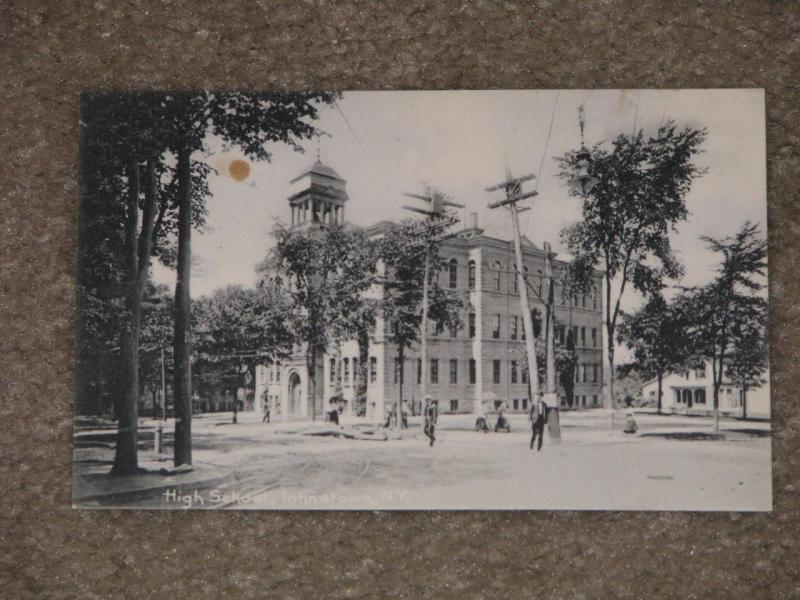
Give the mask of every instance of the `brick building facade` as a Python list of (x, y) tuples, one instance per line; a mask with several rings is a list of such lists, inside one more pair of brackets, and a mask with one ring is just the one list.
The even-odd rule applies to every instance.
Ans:
[[(477, 215), (472, 214), (465, 228), (439, 246), (443, 267), (439, 275), (439, 286), (462, 293), (472, 307), (461, 317), (465, 327), (456, 331), (435, 331), (432, 326), (427, 337), (428, 369), (427, 394), (438, 400), (441, 413), (467, 413), (494, 409), (503, 401), (511, 412), (528, 410), (528, 389), (524, 335), (512, 241), (487, 236), (477, 223)], [(567, 327), (572, 327), (576, 341), (578, 360), (574, 393), (578, 407), (602, 406), (602, 310), (600, 293), (569, 298), (556, 286), (556, 336), (563, 344)], [(314, 408), (308, 401), (308, 383), (303, 353), (280, 364), (259, 368), (256, 377), (256, 397), (262, 410), (264, 401), (270, 403), (273, 415), (309, 417), (315, 409), (319, 416), (326, 404), (323, 400), (335, 394), (335, 356), (326, 353), (319, 362), (317, 382), (324, 381)], [(344, 180), (331, 169), (318, 161), (308, 172), (293, 180), (297, 190), (290, 200), (293, 207), (293, 225), (300, 226), (319, 213), (342, 223), (346, 196)], [(380, 320), (370, 341), (366, 417), (379, 420), (400, 395), (398, 353), (387, 324)], [(541, 315), (546, 314), (540, 291), (543, 279), (545, 252), (523, 237), (523, 263), (533, 289), (530, 295), (531, 307)], [(347, 341), (341, 347), (342, 387), (348, 413), (352, 410), (355, 393), (359, 351), (355, 341)], [(419, 348), (413, 347), (405, 352), (403, 395), (417, 413), (421, 404)], [(378, 236), (391, 226), (391, 222), (381, 222), (366, 229), (369, 236)], [(312, 187), (336, 191), (331, 203), (327, 196), (308, 193)], [(554, 260), (554, 274), (565, 267), (566, 263)], [(598, 272), (595, 289), (602, 289)], [(567, 399), (560, 388), (562, 406)]]

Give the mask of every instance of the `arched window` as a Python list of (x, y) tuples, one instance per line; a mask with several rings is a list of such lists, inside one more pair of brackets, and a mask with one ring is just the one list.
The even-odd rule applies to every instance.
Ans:
[(476, 283), (476, 268), (475, 261), (469, 261), (468, 268), (468, 279), (469, 289), (474, 290)]
[(457, 278), (458, 264), (457, 260), (454, 258), (449, 261), (449, 288), (453, 289), (457, 287)]
[(495, 274), (495, 287), (496, 291), (501, 291), (501, 282), (502, 284), (501, 278), (502, 264), (497, 260), (494, 264)]

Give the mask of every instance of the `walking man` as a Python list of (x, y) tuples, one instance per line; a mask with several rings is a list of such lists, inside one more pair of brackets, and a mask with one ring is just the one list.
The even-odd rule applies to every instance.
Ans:
[(537, 398), (532, 403), (529, 413), (529, 417), (531, 421), (532, 429), (532, 435), (530, 443), (530, 449), (533, 449), (538, 434), (538, 444), (537, 451), (541, 451), (543, 440), (544, 425), (546, 421), (546, 405), (542, 400)]
[(425, 399), (424, 418), (424, 433), (429, 439), (431, 448), (435, 441), (435, 428), (438, 418), (438, 402), (429, 397)]
[(265, 399), (264, 404), (264, 415), (262, 419), (262, 423), (266, 422), (268, 425), (270, 422), (270, 410), (269, 401)]

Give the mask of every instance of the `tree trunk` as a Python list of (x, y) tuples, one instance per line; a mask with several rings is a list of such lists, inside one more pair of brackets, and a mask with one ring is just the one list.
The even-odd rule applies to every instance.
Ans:
[(139, 168), (135, 161), (131, 161), (128, 170), (128, 201), (125, 230), (125, 268), (124, 275), (127, 288), (125, 299), (127, 322), (124, 326), (121, 337), (121, 358), (123, 378), (122, 396), (117, 404), (118, 428), (114, 462), (111, 472), (114, 476), (138, 473), (137, 425), (138, 395), (138, 335), (140, 314), (139, 309), (138, 245), (139, 195), (140, 189)]
[(663, 374), (658, 372), (657, 379), (657, 413), (658, 415), (662, 414), (662, 386)]
[[(615, 373), (614, 372), (614, 350), (612, 342), (610, 340), (609, 343), (607, 357), (609, 369), (609, 405), (612, 410), (612, 416), (615, 409), (614, 388)], [(613, 330), (609, 327), (609, 337), (613, 335)]]
[(399, 391), (395, 414), (395, 425), (399, 431), (402, 427), (402, 413), (403, 393), (404, 371), (404, 347), (400, 344), (398, 351), (399, 371), (398, 375), (399, 379)]
[(747, 385), (743, 381), (742, 388), (741, 396), (742, 404), (742, 418), (745, 419), (747, 418)]
[(191, 381), (191, 309), (190, 286), (191, 251), (191, 204), (192, 198), (191, 181), (190, 148), (182, 147), (178, 153), (178, 257), (175, 299), (174, 352), (174, 399), (175, 409), (174, 462), (175, 466), (192, 464), (191, 420), (192, 416)]
[(369, 370), (369, 334), (362, 331), (358, 336), (359, 362), (359, 378), (356, 396), (356, 406), (353, 408), (365, 406), (367, 397)]
[(309, 383), (308, 388), (308, 402), (310, 403), (311, 409), (312, 421), (316, 421), (316, 352), (310, 345), (306, 353), (306, 363), (308, 374), (308, 379)]
[(714, 432), (719, 432), (719, 393), (721, 381), (722, 362), (720, 361), (719, 375), (718, 373), (716, 357), (712, 357), (713, 394), (713, 428)]

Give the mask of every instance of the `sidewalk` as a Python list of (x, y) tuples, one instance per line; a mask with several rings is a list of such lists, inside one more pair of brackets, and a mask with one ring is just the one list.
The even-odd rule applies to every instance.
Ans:
[(73, 493), (72, 504), (73, 508), (102, 508), (106, 506), (136, 505), (136, 500), (173, 491), (180, 495), (199, 489), (216, 486), (235, 479), (236, 474), (229, 469), (196, 462), (191, 468), (173, 469), (171, 457), (166, 456), (156, 459), (154, 455), (146, 456), (142, 453), (140, 463), (142, 474), (115, 477), (109, 475), (110, 465), (105, 461), (77, 461), (73, 463)]

